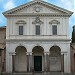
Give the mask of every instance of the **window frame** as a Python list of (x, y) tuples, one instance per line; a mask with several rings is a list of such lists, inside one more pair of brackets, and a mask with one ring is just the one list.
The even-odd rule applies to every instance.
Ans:
[[(41, 34), (41, 28), (40, 24), (36, 24), (35, 27), (35, 35), (42, 35)], [(37, 32), (36, 27), (39, 26), (39, 31), (40, 29), (39, 34)]]
[[(58, 35), (57, 30), (57, 26), (57, 25), (52, 25), (52, 31), (52, 35)], [(55, 26), (56, 28), (53, 28)], [(55, 29), (55, 30), (54, 31), (54, 29)]]
[[(24, 35), (24, 26), (23, 25), (19, 25), (19, 29), (18, 27), (19, 31), (19, 35), (23, 35)], [(20, 31), (20, 27), (23, 27), (23, 30), (21, 32), (23, 33), (21, 34)]]

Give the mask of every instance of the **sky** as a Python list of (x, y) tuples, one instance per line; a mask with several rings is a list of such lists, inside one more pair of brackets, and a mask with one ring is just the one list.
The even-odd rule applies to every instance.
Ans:
[[(7, 25), (7, 21), (5, 17), (4, 17), (2, 13), (8, 10), (19, 6), (28, 2), (33, 1), (31, 0), (0, 0), (0, 26), (6, 26)], [(55, 5), (66, 9), (71, 11), (74, 12), (72, 16), (70, 17), (69, 24), (69, 28), (70, 36), (71, 38), (72, 28), (74, 24), (75, 26), (75, 0), (43, 0), (47, 2)]]

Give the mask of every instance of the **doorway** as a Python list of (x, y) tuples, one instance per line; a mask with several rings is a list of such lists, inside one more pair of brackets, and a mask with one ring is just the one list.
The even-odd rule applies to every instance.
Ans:
[(42, 71), (42, 56), (34, 56), (34, 71)]

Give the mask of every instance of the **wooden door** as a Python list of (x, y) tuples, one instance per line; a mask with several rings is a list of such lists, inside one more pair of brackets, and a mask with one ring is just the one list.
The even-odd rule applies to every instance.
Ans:
[(42, 71), (42, 56), (34, 56), (34, 70), (37, 71)]

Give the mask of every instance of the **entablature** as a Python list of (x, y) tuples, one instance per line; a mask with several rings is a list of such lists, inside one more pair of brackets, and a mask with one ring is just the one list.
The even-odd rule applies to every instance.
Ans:
[(48, 16), (55, 17), (70, 17), (72, 15), (70, 14), (66, 14), (54, 13), (19, 13), (15, 14), (5, 14), (6, 17), (17, 17), (15, 16), (20, 17), (22, 16), (25, 17), (23, 16), (28, 17), (33, 16), (31, 17), (39, 16), (43, 16), (41, 17), (46, 16), (50, 17)]

